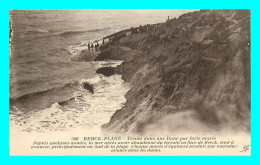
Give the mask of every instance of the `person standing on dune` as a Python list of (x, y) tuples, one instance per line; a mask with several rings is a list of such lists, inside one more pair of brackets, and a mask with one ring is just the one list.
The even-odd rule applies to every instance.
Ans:
[(97, 44), (95, 44), (95, 47), (94, 45), (95, 48), (96, 53), (97, 51)]
[(88, 49), (90, 52), (90, 44), (88, 42)]

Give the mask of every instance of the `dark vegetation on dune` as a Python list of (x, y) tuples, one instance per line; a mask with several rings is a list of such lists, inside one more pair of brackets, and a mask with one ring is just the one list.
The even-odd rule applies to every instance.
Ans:
[(97, 69), (96, 73), (103, 74), (105, 76), (110, 76), (114, 74), (115, 74), (115, 68), (113, 67), (105, 67)]
[[(250, 10), (203, 10), (185, 14), (176, 19), (172, 19), (161, 26), (146, 32), (131, 35), (120, 39), (119, 44), (112, 47), (97, 58), (95, 60), (114, 59), (125, 60), (120, 69), (124, 80), (130, 83), (132, 86), (131, 90), (126, 94), (127, 101), (124, 107), (116, 112), (111, 118), (110, 122), (102, 126), (104, 131), (108, 131), (121, 133), (126, 132), (145, 133), (149, 128), (160, 129), (166, 129), (171, 132), (179, 131), (181, 129), (192, 129), (195, 123), (200, 123), (193, 131), (205, 131), (226, 129), (250, 132), (250, 78)], [(121, 47), (130, 47), (132, 50), (125, 50)]]
[(112, 60), (130, 60), (128, 59), (132, 57), (128, 55), (131, 54), (132, 50), (131, 52), (127, 47), (122, 46), (118, 48), (118, 47), (111, 46), (110, 48), (104, 51), (97, 55), (97, 57), (93, 60), (95, 61)]

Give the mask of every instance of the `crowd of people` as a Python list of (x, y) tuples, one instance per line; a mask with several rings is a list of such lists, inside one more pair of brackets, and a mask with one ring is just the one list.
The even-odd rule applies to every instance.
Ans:
[(100, 46), (98, 42), (96, 44), (92, 43), (90, 43), (92, 44), (88, 43), (88, 48), (89, 52), (91, 49), (93, 52), (94, 48), (96, 52), (100, 49)]

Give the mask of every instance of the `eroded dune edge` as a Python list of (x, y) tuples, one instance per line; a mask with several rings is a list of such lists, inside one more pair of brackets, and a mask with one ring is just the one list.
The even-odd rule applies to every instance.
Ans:
[(122, 74), (123, 80), (131, 84), (131, 88), (125, 96), (127, 101), (123, 108), (115, 112), (108, 123), (102, 126), (103, 132), (114, 133), (132, 133), (152, 135), (174, 134), (186, 132), (220, 132), (224, 131), (233, 132), (245, 132), (250, 133), (250, 79), (250, 10), (202, 10), (185, 14), (176, 19), (168, 20), (159, 27), (127, 36), (122, 38), (96, 57), (95, 60), (124, 60), (122, 64), (114, 68), (107, 68), (101, 69), (97, 72), (109, 75), (114, 74)]

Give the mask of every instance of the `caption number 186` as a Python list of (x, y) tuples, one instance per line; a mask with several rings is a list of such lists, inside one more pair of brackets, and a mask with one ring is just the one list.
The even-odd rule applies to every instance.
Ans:
[(79, 137), (72, 137), (71, 140), (75, 141), (79, 140)]

